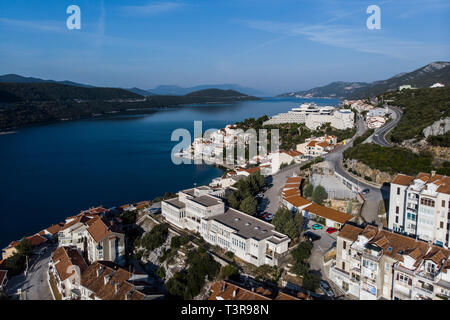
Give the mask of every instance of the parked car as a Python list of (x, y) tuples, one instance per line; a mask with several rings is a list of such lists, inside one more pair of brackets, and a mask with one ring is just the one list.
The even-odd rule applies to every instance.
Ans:
[(370, 190), (366, 188), (367, 189), (362, 190), (361, 194), (364, 195), (368, 194), (370, 191)]
[(326, 232), (329, 234), (331, 234), (337, 231), (337, 229), (332, 227), (330, 227), (326, 229)]
[(260, 193), (256, 195), (256, 198), (262, 198), (265, 196), (261, 193)]
[(334, 297), (334, 294), (330, 286), (325, 280), (321, 280), (320, 283), (320, 288), (324, 293), (325, 294), (329, 297)]
[(316, 230), (320, 230), (324, 227), (322, 225), (318, 224), (314, 224), (312, 227), (312, 229)]
[(304, 238), (305, 237), (311, 242), (321, 239), (321, 236), (314, 233), (310, 231), (308, 231), (303, 234)]

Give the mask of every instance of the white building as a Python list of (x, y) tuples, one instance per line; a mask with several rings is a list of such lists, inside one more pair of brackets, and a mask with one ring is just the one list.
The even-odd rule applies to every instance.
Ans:
[(386, 118), (381, 116), (370, 116), (372, 117), (367, 117), (367, 118), (366, 122), (369, 129), (373, 129), (378, 128), (382, 126), (386, 123)]
[(362, 300), (375, 300), (379, 299), (398, 300), (447, 300), (450, 296), (450, 251), (413, 238), (384, 230), (369, 225), (365, 229), (347, 224), (339, 232), (336, 243), (336, 255), (329, 272), (329, 278), (345, 293)]
[(438, 175), (433, 172), (430, 174), (420, 173), (415, 177), (399, 174), (394, 179), (391, 184), (390, 193), (390, 200), (388, 222), (389, 229), (415, 236), (426, 241), (431, 241), (448, 249), (450, 241), (450, 177)]
[(97, 215), (93, 214), (80, 213), (79, 215), (67, 218), (64, 226), (58, 233), (58, 246), (66, 246), (75, 247), (81, 252), (85, 253), (91, 263), (98, 260), (102, 260), (114, 262), (120, 264), (124, 263), (125, 255), (125, 251), (124, 234), (116, 224), (112, 220), (108, 220)]
[(278, 265), (278, 258), (287, 253), (290, 240), (287, 236), (275, 231), (273, 225), (234, 209), (226, 208), (222, 200), (209, 188), (198, 190), (201, 187), (180, 191), (177, 198), (162, 201), (162, 214), (168, 222), (180, 228), (185, 228), (192, 231), (199, 232), (206, 241), (234, 253), (237, 257), (257, 266), (266, 264), (273, 265)]
[(282, 113), (274, 116), (263, 124), (268, 125), (288, 123), (304, 123), (310, 129), (314, 130), (326, 123), (330, 123), (333, 128), (342, 129), (352, 128), (354, 124), (354, 116), (352, 111), (347, 109), (341, 109), (337, 110), (333, 107), (329, 106), (319, 107), (314, 103), (304, 103), (300, 107), (294, 108), (286, 113)]

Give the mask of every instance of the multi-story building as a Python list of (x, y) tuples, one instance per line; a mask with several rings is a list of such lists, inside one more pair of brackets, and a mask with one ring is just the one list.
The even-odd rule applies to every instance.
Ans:
[(53, 275), (56, 285), (56, 287), (60, 294), (63, 300), (68, 300), (79, 299), (81, 295), (79, 288), (79, 286), (81, 275), (88, 267), (85, 261), (79, 252), (75, 247), (58, 247), (52, 254), (48, 269), (49, 275)]
[(62, 229), (58, 234), (59, 246), (67, 246), (76, 247), (91, 263), (98, 260), (112, 261), (120, 264), (124, 263), (125, 251), (124, 234), (113, 220), (107, 219), (98, 215), (85, 213), (83, 212), (76, 216), (67, 218), (65, 224)]
[(450, 239), (450, 177), (438, 175), (433, 172), (430, 174), (420, 173), (415, 177), (399, 174), (394, 179), (391, 184), (388, 223), (389, 229), (399, 232), (405, 233), (427, 241), (431, 241), (440, 246), (449, 247)]
[(294, 108), (286, 113), (282, 113), (274, 116), (263, 124), (268, 125), (288, 123), (304, 123), (310, 129), (314, 130), (326, 123), (330, 123), (333, 128), (342, 129), (352, 128), (354, 124), (354, 115), (352, 111), (347, 109), (341, 109), (337, 110), (333, 107), (329, 106), (319, 107), (314, 103), (304, 103), (300, 107)]
[(297, 145), (297, 151), (302, 152), (305, 156), (310, 157), (322, 156), (333, 150), (337, 142), (337, 137), (333, 135), (327, 135), (316, 138), (310, 138), (306, 139), (304, 143)]
[(265, 264), (277, 265), (278, 259), (288, 251), (289, 238), (285, 235), (275, 231), (273, 225), (234, 209), (226, 208), (224, 203), (216, 193), (220, 192), (207, 187), (200, 187), (191, 189), (180, 191), (177, 198), (162, 201), (162, 214), (168, 222), (180, 228), (184, 228), (199, 233), (207, 242), (232, 252), (239, 258), (257, 266)]
[(340, 231), (337, 237), (336, 248), (336, 255), (329, 272), (329, 278), (345, 293), (362, 300), (389, 299), (448, 299), (450, 286), (450, 251), (410, 237), (378, 228), (370, 225), (364, 228), (346, 224)]
[(59, 247), (53, 254), (49, 266), (49, 275), (54, 277), (56, 284), (56, 288), (52, 288), (59, 291), (63, 300), (145, 300), (162, 298), (163, 296), (148, 280), (148, 276), (144, 274), (133, 274), (114, 263), (109, 261), (97, 261), (88, 266), (80, 255), (75, 247)]
[(90, 265), (81, 275), (80, 288), (80, 300), (147, 300), (160, 299), (164, 296), (150, 284), (147, 280), (148, 275), (134, 274), (113, 263), (104, 261), (97, 261)]

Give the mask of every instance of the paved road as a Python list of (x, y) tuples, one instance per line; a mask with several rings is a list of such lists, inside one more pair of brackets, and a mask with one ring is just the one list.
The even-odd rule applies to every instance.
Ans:
[(391, 121), (387, 124), (377, 129), (371, 137), (372, 141), (373, 142), (382, 146), (387, 147), (391, 147), (392, 145), (386, 139), (386, 134), (395, 127), (400, 120), (402, 115), (402, 111), (401, 110), (397, 108), (392, 106), (388, 106), (389, 110), (391, 111), (392, 117), (393, 120)]
[[(381, 200), (383, 200), (383, 193), (381, 189), (372, 185), (366, 183), (355, 178), (346, 171), (342, 166), (343, 156), (343, 152), (352, 146), (353, 146), (353, 141), (345, 145), (338, 148), (333, 152), (326, 155), (325, 158), (332, 169), (337, 173), (353, 183), (357, 186), (359, 190), (369, 189), (369, 193), (365, 196), (365, 203), (362, 209), (362, 215), (366, 222), (370, 222), (374, 221), (377, 223), (381, 222), (378, 217), (378, 207)], [(358, 114), (357, 125), (357, 131), (356, 136), (362, 135), (367, 129), (362, 117)]]
[(280, 198), (283, 187), (285, 184), (288, 177), (292, 177), (294, 172), (299, 173), (299, 169), (302, 164), (299, 165), (282, 172), (279, 172), (271, 176), (273, 186), (267, 190), (264, 194), (264, 198), (261, 204), (261, 211), (263, 211), (275, 214), (280, 205)]
[(47, 280), (47, 276), (48, 264), (50, 260), (52, 251), (57, 247), (54, 245), (49, 245), (46, 252), (31, 259), (29, 269), (26, 276), (23, 273), (10, 279), (7, 285), (7, 295), (14, 295), (17, 293), (17, 289), (22, 289), (22, 297), (27, 300), (53, 300)]

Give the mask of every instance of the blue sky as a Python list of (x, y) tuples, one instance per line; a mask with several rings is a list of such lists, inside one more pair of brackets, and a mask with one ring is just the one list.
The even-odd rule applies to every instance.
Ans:
[[(161, 84), (173, 84), (183, 86), (220, 83), (235, 83), (256, 88), (271, 93), (279, 93), (292, 90), (307, 89), (334, 81), (371, 81), (383, 79), (405, 71), (410, 71), (433, 61), (450, 61), (450, 0), (388, 0), (384, 1), (330, 0), (197, 0), (140, 1), (96, 0), (1, 0), (0, 5), (0, 74), (12, 73), (49, 79), (74, 81), (102, 86), (151, 88)], [(66, 7), (76, 3), (81, 9), (81, 30), (67, 30), (66, 25)], [(368, 30), (366, 26), (366, 8), (373, 3), (381, 8), (381, 30)]]

